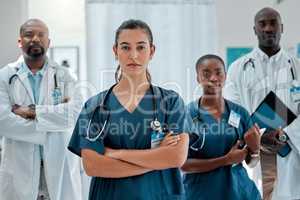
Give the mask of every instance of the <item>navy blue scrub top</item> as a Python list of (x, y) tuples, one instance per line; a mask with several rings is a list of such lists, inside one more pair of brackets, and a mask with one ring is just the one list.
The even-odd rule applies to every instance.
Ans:
[[(110, 118), (105, 131), (106, 135), (104, 141), (100, 139), (94, 142), (85, 139), (88, 121), (91, 117), (93, 111), (97, 105), (99, 105), (107, 91), (102, 92), (88, 100), (85, 104), (83, 109), (79, 117), (68, 147), (68, 149), (81, 157), (81, 149), (90, 149), (104, 155), (104, 148), (109, 147), (115, 149), (151, 149), (151, 132), (150, 123), (153, 119), (153, 96), (151, 90), (149, 89), (135, 110), (131, 114), (122, 106), (112, 91), (108, 98), (107, 105), (110, 109)], [(179, 200), (184, 199), (182, 178), (178, 167), (173, 169), (159, 170), (149, 172), (141, 175), (123, 178), (110, 178), (92, 177), (89, 195), (89, 200), (118, 200), (122, 199), (127, 200)], [(160, 122), (168, 124), (169, 129), (177, 133), (182, 133), (184, 129), (184, 124), (186, 113), (183, 101), (178, 94), (173, 91), (160, 88), (153, 86), (157, 97), (158, 118)], [(98, 123), (103, 124), (106, 116), (102, 113), (96, 112), (94, 116)], [(162, 110), (167, 110), (169, 114), (166, 115)]]
[[(224, 113), (222, 114), (220, 122), (219, 122), (206, 110), (202, 107), (198, 108), (198, 101), (191, 102), (187, 107), (187, 111), (190, 116), (190, 134), (196, 134), (199, 136), (198, 140), (190, 141), (189, 155), (187, 156), (190, 158), (208, 159), (215, 158), (226, 155), (239, 139), (243, 138), (244, 134), (253, 124), (248, 112), (242, 107), (225, 99), (226, 104)], [(186, 200), (257, 200), (261, 200), (260, 194), (255, 184), (248, 176), (247, 172), (241, 164), (233, 166), (224, 166), (208, 172), (184, 174), (184, 184), (187, 196)], [(240, 122), (238, 128), (231, 126), (228, 122), (231, 110), (235, 112), (235, 113), (240, 115)]]

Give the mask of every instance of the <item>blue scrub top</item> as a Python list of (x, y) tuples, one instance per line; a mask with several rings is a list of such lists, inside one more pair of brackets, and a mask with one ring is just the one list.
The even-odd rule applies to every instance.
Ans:
[[(219, 122), (206, 110), (202, 107), (198, 108), (198, 101), (192, 102), (187, 106), (191, 121), (190, 126), (191, 134), (198, 134), (200, 139), (190, 142), (189, 154), (188, 157), (193, 158), (205, 159), (216, 158), (227, 154), (237, 141), (238, 139), (242, 139), (245, 133), (253, 124), (248, 112), (242, 107), (225, 99), (225, 110)], [(214, 200), (261, 200), (260, 194), (256, 186), (253, 181), (249, 179), (247, 172), (241, 163), (235, 166), (224, 166), (208, 172), (184, 174), (184, 184), (187, 196), (186, 200), (205, 200), (209, 199)], [(240, 116), (240, 122), (237, 129), (228, 123), (231, 110)], [(204, 137), (204, 144), (202, 142)]]
[[(153, 96), (150, 88), (144, 96), (135, 110), (131, 114), (122, 106), (113, 92), (108, 96), (107, 107), (109, 107), (110, 113), (109, 122), (105, 131), (105, 135), (104, 140), (99, 139), (93, 143), (85, 138), (86, 135), (87, 125), (91, 117), (96, 106), (102, 102), (103, 98), (107, 91), (102, 92), (88, 100), (85, 104), (83, 109), (79, 117), (68, 148), (68, 149), (81, 157), (81, 149), (90, 149), (104, 155), (104, 148), (109, 147), (115, 149), (151, 149), (151, 132), (150, 123), (153, 119)], [(149, 172), (141, 175), (124, 178), (109, 178), (93, 177), (91, 183), (89, 197), (90, 200), (118, 200), (122, 199), (127, 200), (179, 200), (184, 199), (182, 179), (178, 167), (173, 169), (159, 170)], [(184, 132), (184, 124), (186, 113), (183, 101), (178, 94), (173, 91), (160, 88), (153, 86), (157, 97), (156, 102), (158, 110), (158, 120), (162, 123), (168, 124), (170, 130), (176, 133), (180, 133)], [(103, 124), (107, 113), (99, 112), (99, 108), (94, 117), (96, 124)], [(164, 114), (166, 109), (169, 114)]]

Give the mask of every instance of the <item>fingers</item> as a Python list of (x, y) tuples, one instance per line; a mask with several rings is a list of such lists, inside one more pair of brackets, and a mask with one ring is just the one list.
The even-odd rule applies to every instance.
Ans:
[(180, 136), (178, 135), (174, 136), (173, 136), (168, 139), (168, 145), (176, 145), (180, 139)]
[(172, 135), (172, 133), (168, 133), (165, 137), (164, 140), (163, 140), (161, 145), (163, 146), (176, 145), (180, 139), (180, 136), (178, 135)]
[(70, 98), (68, 97), (64, 97), (62, 101), (62, 103), (68, 103), (70, 100)]
[(241, 141), (239, 139), (234, 146), (233, 145), (232, 149), (238, 149), (241, 143)]
[(173, 132), (171, 132), (167, 133), (167, 135), (165, 137), (165, 139), (171, 137), (172, 137)]
[(283, 129), (280, 128), (276, 131), (278, 131), (278, 136), (285, 134), (284, 133)]
[(255, 130), (259, 133), (260, 129), (259, 125), (256, 123), (255, 122), (254, 126), (253, 126)]

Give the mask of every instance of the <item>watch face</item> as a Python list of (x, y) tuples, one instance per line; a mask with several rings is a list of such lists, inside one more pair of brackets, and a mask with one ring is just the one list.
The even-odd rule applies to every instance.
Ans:
[(287, 136), (285, 134), (281, 134), (283, 135), (280, 135), (278, 139), (280, 140), (278, 141), (285, 142), (287, 141)]

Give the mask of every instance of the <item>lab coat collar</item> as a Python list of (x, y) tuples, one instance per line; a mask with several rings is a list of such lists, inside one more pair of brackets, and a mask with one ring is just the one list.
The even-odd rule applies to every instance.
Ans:
[(273, 60), (274, 62), (278, 62), (281, 58), (283, 54), (283, 49), (281, 48), (279, 52), (278, 52), (274, 55), (270, 57), (258, 47), (257, 46), (254, 50), (254, 56), (264, 62), (265, 62), (269, 60)]
[[(43, 76), (48, 66), (48, 61), (46, 60), (42, 68), (43, 69), (41, 69), (36, 72), (36, 76), (37, 75)], [(21, 70), (25, 70), (23, 71), (29, 75), (34, 76), (34, 75), (30, 69), (29, 69), (28, 65), (24, 62), (21, 68)]]
[[(24, 73), (28, 75), (29, 74), (33, 75), (26, 63), (25, 64), (24, 57), (21, 55), (18, 59), (16, 63), (17, 64), (17, 68), (18, 68), (17, 74), (20, 76)], [(45, 63), (42, 69), (37, 72), (37, 74), (39, 74), (43, 76), (48, 67), (50, 63), (48, 57), (46, 57)]]
[[(55, 63), (50, 61), (47, 56), (46, 61), (44, 67), (37, 73), (41, 73), (42, 76), (47, 76), (47, 78), (44, 77), (41, 82), (40, 92), (40, 96), (38, 104), (43, 104), (41, 103), (45, 100), (48, 84), (47, 85), (48, 79), (48, 73), (49, 69), (51, 72), (49, 73), (50, 75), (54, 74), (55, 69), (54, 71), (53, 67), (56, 67)], [(32, 74), (25, 62), (23, 56), (20, 56), (17, 61), (17, 68), (19, 69), (17, 72), (17, 74), (22, 82), (24, 83), (24, 85), (27, 89), (30, 95), (32, 102), (34, 102), (33, 92), (32, 91), (28, 77), (28, 73), (30, 73)]]

